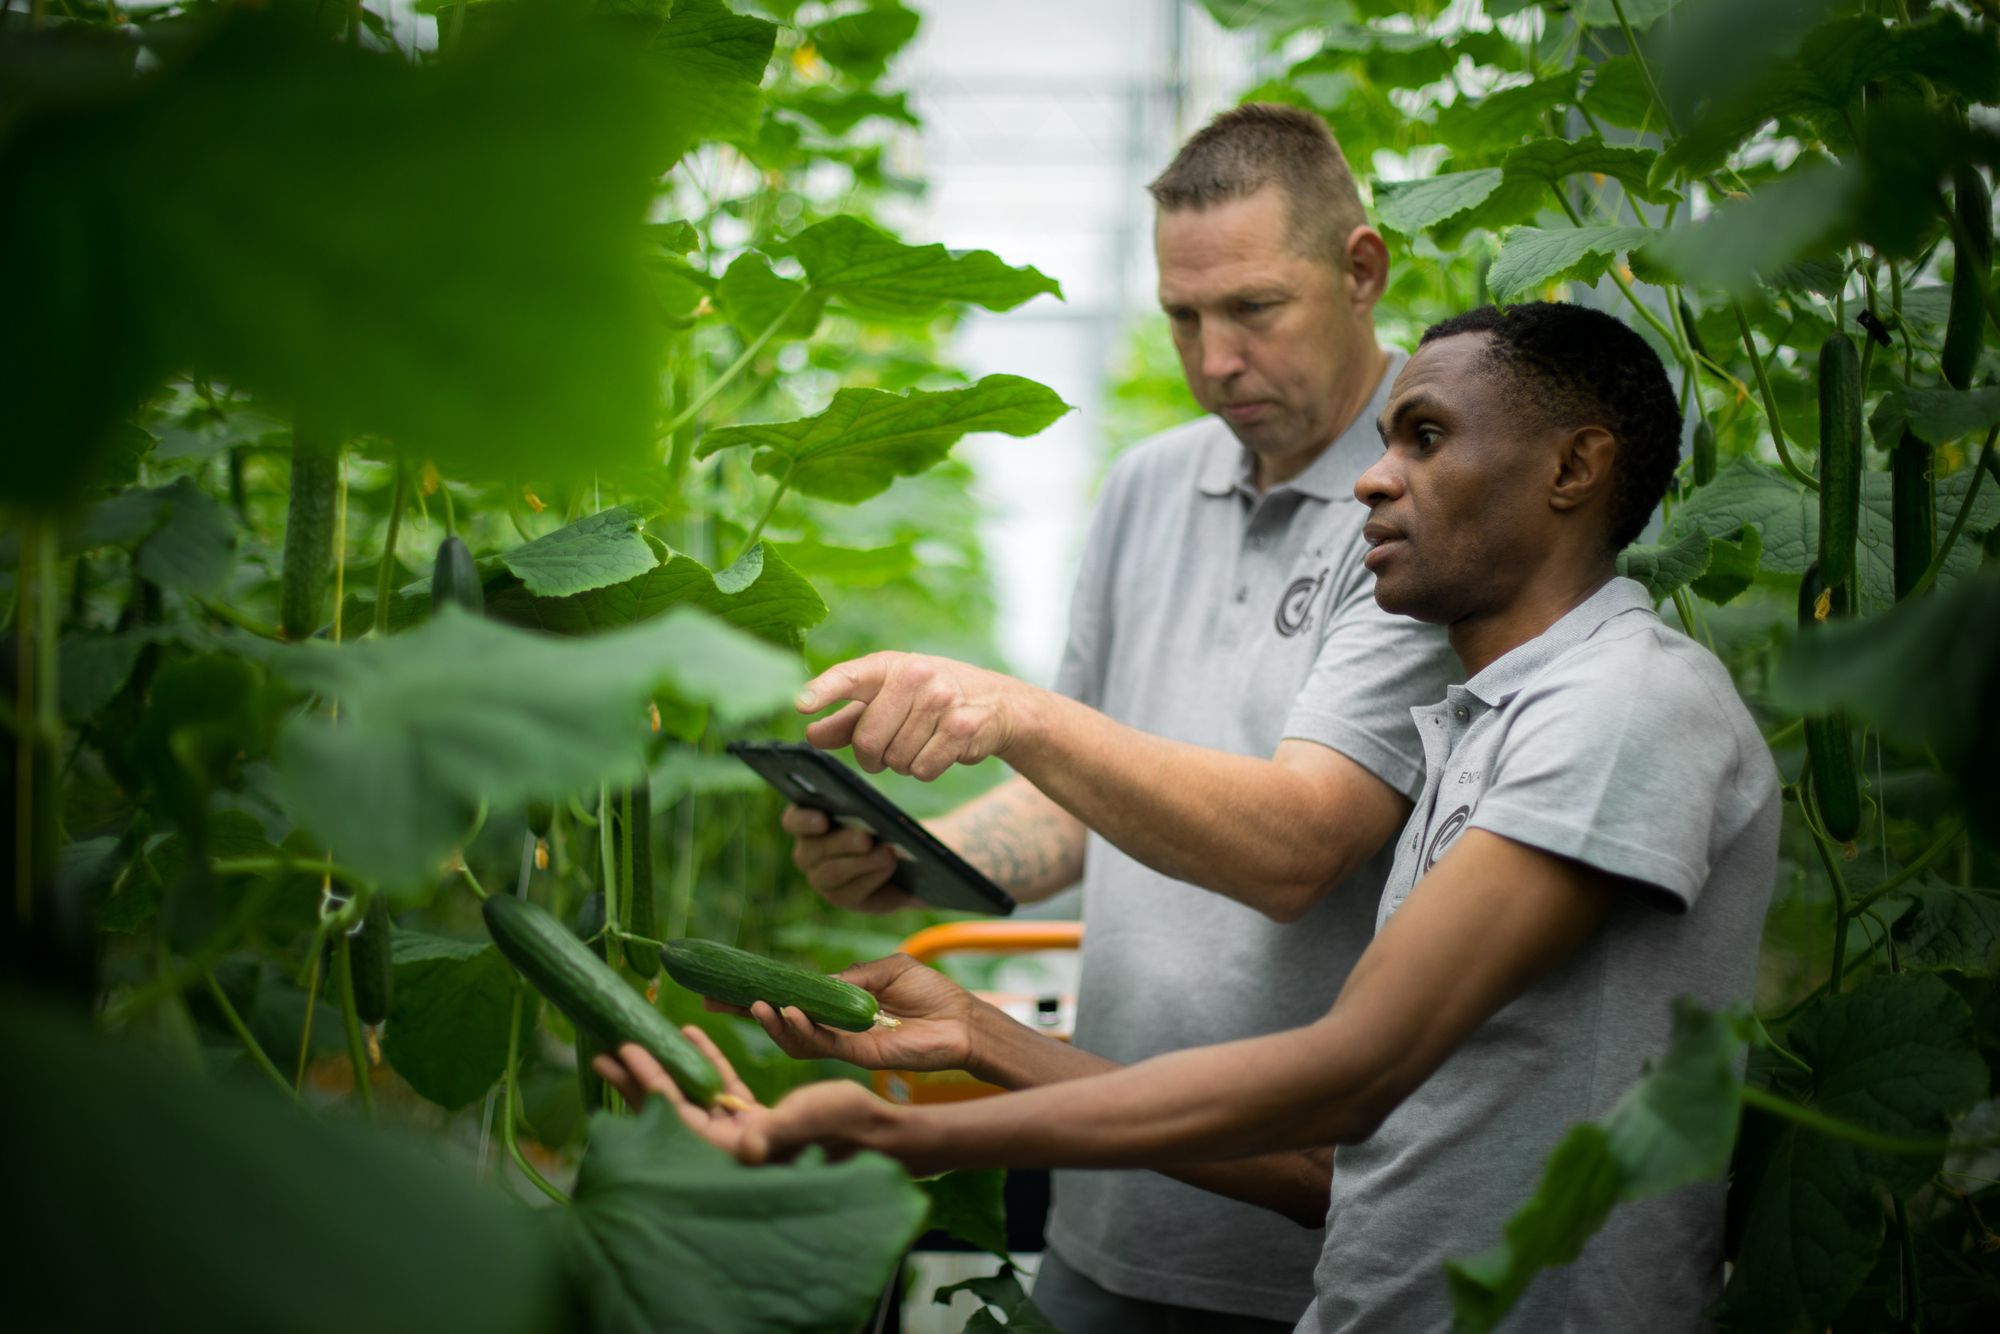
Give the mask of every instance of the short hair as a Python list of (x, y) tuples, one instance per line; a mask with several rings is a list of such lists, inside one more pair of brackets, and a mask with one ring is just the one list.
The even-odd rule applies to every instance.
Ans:
[(1520, 403), (1552, 427), (1599, 425), (1611, 431), (1617, 440), (1611, 495), (1610, 545), (1615, 553), (1637, 538), (1664, 494), (1679, 462), (1682, 414), (1663, 365), (1653, 348), (1622, 321), (1602, 311), (1576, 304), (1535, 302), (1499, 309), (1489, 305), (1432, 325), (1421, 338), (1422, 344), (1466, 333), (1490, 334), (1488, 359)]
[(1367, 221), (1349, 164), (1323, 119), (1297, 107), (1249, 102), (1219, 114), (1185, 143), (1167, 168), (1147, 188), (1161, 211), (1202, 210), (1227, 201), (1244, 198), (1273, 183), (1280, 187), (1287, 201), (1290, 243), (1304, 256), (1337, 265), (1351, 231)]

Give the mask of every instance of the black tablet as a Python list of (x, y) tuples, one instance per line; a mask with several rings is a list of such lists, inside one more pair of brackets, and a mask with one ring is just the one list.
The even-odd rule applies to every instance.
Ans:
[(797, 806), (825, 811), (838, 824), (863, 827), (897, 854), (900, 864), (890, 880), (922, 901), (935, 907), (999, 915), (1011, 913), (1017, 904), (1007, 892), (980, 873), (838, 759), (805, 743), (736, 741), (726, 747)]

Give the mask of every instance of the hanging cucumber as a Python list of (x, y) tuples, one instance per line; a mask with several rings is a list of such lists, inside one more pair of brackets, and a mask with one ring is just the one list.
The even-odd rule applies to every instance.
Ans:
[(1828, 588), (1846, 587), (1854, 577), (1862, 462), (1862, 391), (1859, 358), (1852, 341), (1843, 334), (1834, 333), (1823, 342), (1818, 357), (1818, 382), (1820, 417), (1819, 490), (1819, 571)]
[(1900, 601), (1909, 595), (1928, 570), (1935, 551), (1936, 493), (1932, 446), (1906, 430), (1891, 453), (1893, 578), (1895, 597)]
[(385, 1022), (389, 1015), (393, 993), (392, 924), (386, 897), (377, 891), (371, 898), (362, 922), (352, 938), (350, 954), (357, 1014), (363, 1023), (372, 1026)]
[(490, 935), (503, 954), (537, 990), (566, 1015), (577, 1028), (607, 1050), (630, 1041), (650, 1052), (687, 1096), (701, 1106), (713, 1106), (722, 1095), (719, 1074), (665, 1017), (652, 1007), (549, 912), (526, 900), (498, 893), (485, 900), (481, 910)]
[[(1861, 820), (1858, 774), (1852, 751), (1851, 731), (1844, 711), (1836, 710), (1826, 714), (1807, 716), (1803, 721), (1810, 779), (1811, 798), (1818, 813), (1821, 827), (1829, 837), (1842, 844), (1851, 841), (1859, 831)], [(1819, 598), (1826, 593), (1830, 603), (1829, 616), (1846, 612), (1844, 588), (1827, 589), (1816, 565), (1809, 568), (1801, 582), (1798, 605), (1798, 623), (1801, 633), (1810, 633), (1819, 623)]]
[(1693, 434), (1691, 455), (1693, 484), (1698, 487), (1706, 485), (1713, 480), (1716, 469), (1716, 442), (1713, 428), (1705, 418), (1696, 422)]
[[(605, 1105), (606, 1083), (593, 1067), (594, 1057), (604, 1050), (579, 1027), (574, 1042), (580, 1096), (586, 1116)], [(572, 922), (572, 932), (601, 960), (605, 954), (604, 942), (598, 938), (605, 924), (604, 900), (601, 893), (591, 893), (580, 904)]]
[(1945, 379), (1954, 389), (1970, 388), (1983, 341), (1986, 318), (1986, 296), (1993, 249), (1992, 199), (1976, 167), (1962, 164), (1954, 173), (1954, 209), (1963, 237), (1956, 251), (1941, 365)]
[(880, 1014), (877, 999), (864, 989), (836, 978), (785, 964), (714, 941), (683, 939), (666, 942), (660, 953), (669, 975), (680, 985), (704, 997), (745, 1007), (760, 999), (778, 1007), (797, 1007), (816, 1023), (855, 1032), (898, 1025), (896, 1020)]
[[(623, 836), (621, 875), (626, 892), (621, 916), (626, 932), (651, 939), (659, 939), (655, 888), (653, 878), (652, 819), (649, 780), (643, 778), (625, 791), (621, 803), (621, 829)], [(659, 976), (660, 963), (655, 950), (635, 947), (627, 953), (627, 962), (636, 974), (649, 979)]]
[(460, 538), (451, 534), (440, 543), (434, 563), (431, 596), (433, 610), (452, 602), (475, 615), (483, 614), (483, 591), (481, 579), (468, 547)]
[(308, 638), (319, 628), (331, 567), (336, 516), (340, 443), (318, 436), (308, 428), (295, 426), (287, 526), (285, 535), (281, 581), (280, 626), (286, 639), (296, 641)]

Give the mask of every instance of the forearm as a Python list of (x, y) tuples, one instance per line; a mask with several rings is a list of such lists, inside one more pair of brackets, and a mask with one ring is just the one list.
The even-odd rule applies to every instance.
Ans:
[(1175, 1052), (1130, 1066), (1027, 1089), (1011, 1095), (931, 1107), (899, 1109), (871, 1128), (862, 1142), (925, 1172), (974, 1167), (1150, 1168), (1172, 1172), (1286, 1150), (1318, 1148), (1365, 1137), (1377, 1122), (1379, 1089), (1366, 1064), (1346, 1057), (1337, 1035), (1322, 1024), (1204, 1049)]
[[(1193, 1186), (1278, 1212), (1307, 1228), (1321, 1226), (1330, 1187), (1331, 1151), (1324, 1148), (1271, 1153), (1229, 1162), (1202, 1164), (1167, 1170), (1166, 1174)], [(1031, 1029), (984, 1002), (974, 1019), (968, 1071), (983, 1080), (1011, 1091), (1079, 1079), (1120, 1069), (1117, 1063)]]
[[(1385, 817), (1373, 807), (1401, 800), (1387, 790), (1350, 796), (1349, 791), (1269, 758), (1238, 755), (1158, 737), (1118, 723), (1094, 709), (1049, 692), (1024, 687), (1023, 721), (1002, 756), (1047, 796), (1132, 858), (1165, 875), (1212, 890), (1285, 921), (1300, 914), (1374, 852), (1382, 840)], [(1401, 819), (1392, 809), (1386, 821)]]
[(927, 825), (933, 834), (1019, 901), (1038, 902), (1075, 883), (1081, 875), (1087, 833), (1081, 821), (1018, 775)]

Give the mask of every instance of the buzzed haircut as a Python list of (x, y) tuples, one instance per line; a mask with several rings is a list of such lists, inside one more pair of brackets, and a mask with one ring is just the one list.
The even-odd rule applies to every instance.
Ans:
[(1287, 200), (1290, 242), (1301, 255), (1339, 267), (1348, 235), (1367, 220), (1348, 162), (1322, 118), (1293, 106), (1248, 102), (1219, 114), (1185, 143), (1166, 170), (1147, 187), (1161, 211), (1202, 210), (1227, 201), (1244, 198), (1271, 184), (1279, 186)]
[(1678, 464), (1682, 417), (1666, 371), (1654, 349), (1622, 321), (1599, 310), (1575, 304), (1538, 302), (1500, 308), (1486, 306), (1435, 324), (1424, 333), (1421, 344), (1466, 333), (1489, 333), (1488, 360), (1520, 405), (1550, 427), (1569, 428), (1596, 425), (1611, 431), (1618, 443), (1613, 466), (1609, 542), (1615, 553), (1638, 537), (1665, 492)]

